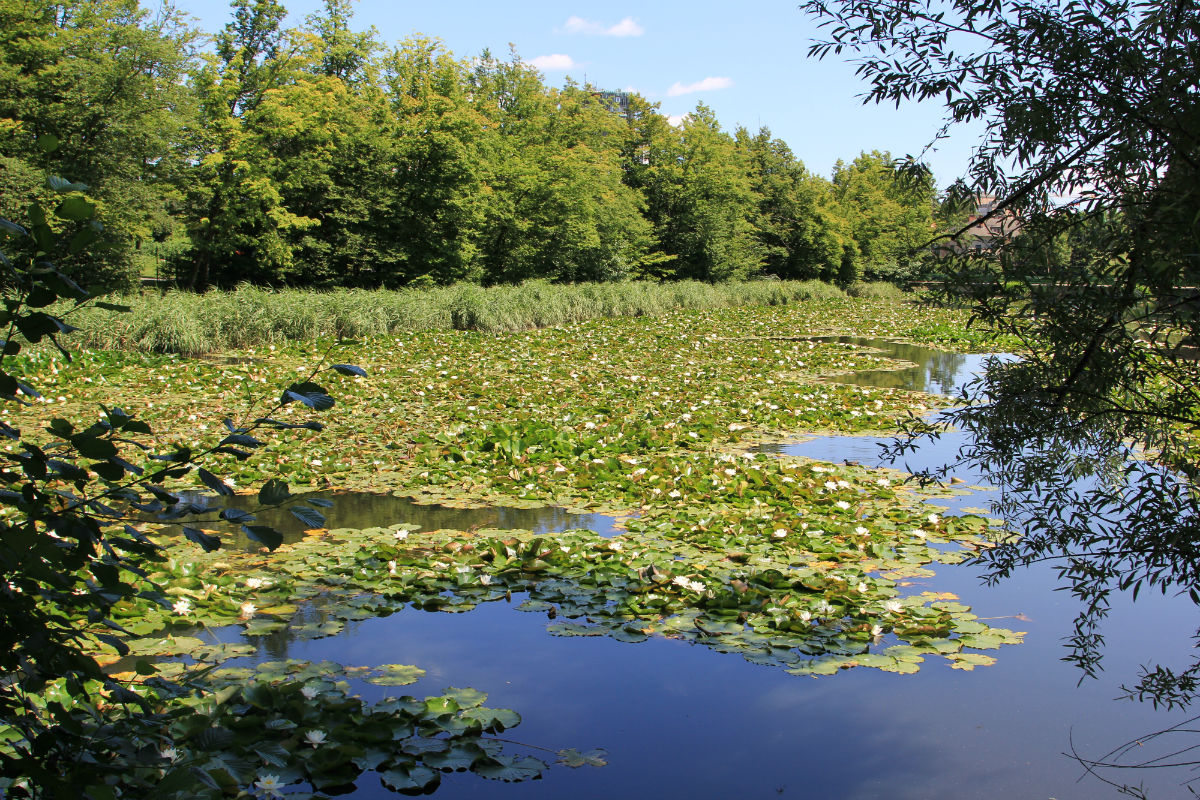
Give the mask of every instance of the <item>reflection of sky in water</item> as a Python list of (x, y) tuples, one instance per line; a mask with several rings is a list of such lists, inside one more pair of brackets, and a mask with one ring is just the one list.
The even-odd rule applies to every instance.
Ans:
[[(1075, 686), (1079, 674), (1060, 661), (1060, 642), (1074, 608), (1071, 598), (1050, 591), (1045, 574), (1028, 573), (996, 590), (982, 590), (968, 571), (945, 568), (937, 579), (921, 580), (915, 588), (957, 592), (983, 617), (1024, 613), (1029, 620), (997, 619), (990, 623), (1031, 632), (1026, 644), (997, 651), (998, 664), (970, 672), (954, 671), (932, 657), (916, 675), (899, 676), (863, 668), (820, 679), (800, 678), (698, 646), (660, 639), (629, 645), (604, 638), (558, 638), (545, 633), (545, 615), (522, 612), (503, 602), (487, 604), (468, 614), (437, 614), (407, 609), (390, 617), (349, 624), (345, 636), (290, 645), (287, 656), (352, 664), (404, 663), (421, 665), (429, 674), (417, 684), (395, 689), (356, 685), (366, 696), (435, 694), (450, 686), (473, 686), (489, 693), (488, 705), (517, 709), (524, 722), (502, 737), (548, 748), (608, 749), (610, 765), (601, 769), (550, 768), (544, 780), (509, 787), (467, 775), (446, 775), (437, 797), (600, 800), (615, 798), (811, 798), (923, 800), (929, 798), (1054, 798), (1076, 800), (1098, 797), (1096, 782), (1075, 783), (1079, 771), (1061, 755), (1072, 735), (1083, 752), (1096, 753), (1164, 722), (1147, 707), (1112, 703), (1115, 680)], [(1110, 674), (1132, 675), (1138, 661), (1129, 655), (1179, 632), (1164, 615), (1115, 637)], [(357, 798), (394, 798), (367, 777)], [(1166, 605), (1156, 597), (1152, 610)]]
[[(317, 641), (260, 640), (266, 658), (330, 659), (346, 664), (407, 663), (426, 668), (427, 676), (414, 686), (386, 688), (355, 684), (365, 696), (436, 694), (449, 686), (472, 686), (489, 693), (488, 705), (516, 709), (524, 722), (502, 737), (547, 748), (608, 749), (610, 765), (601, 769), (552, 767), (540, 781), (510, 785), (461, 774), (446, 774), (436, 797), (599, 800), (615, 798), (789, 798), (913, 800), (987, 798), (1051, 798), (1079, 800), (1116, 795), (1094, 780), (1076, 781), (1082, 770), (1063, 754), (1073, 743), (1083, 755), (1099, 756), (1118, 743), (1180, 720), (1141, 704), (1113, 702), (1119, 682), (1135, 678), (1141, 653), (1167, 658), (1189, 654), (1184, 631), (1195, 627), (1191, 605), (1144, 595), (1135, 609), (1118, 604), (1105, 628), (1109, 639), (1103, 677), (1077, 688), (1078, 671), (1059, 660), (1077, 605), (1068, 594), (1054, 591), (1054, 576), (1044, 567), (1026, 570), (996, 587), (984, 587), (969, 567), (939, 567), (937, 577), (907, 581), (902, 592), (953, 592), (990, 624), (1029, 632), (1025, 644), (991, 652), (998, 664), (968, 672), (951, 670), (939, 658), (929, 657), (918, 674), (900, 676), (862, 667), (823, 678), (800, 678), (698, 646), (662, 639), (627, 645), (607, 638), (558, 638), (545, 633), (546, 616), (514, 610), (521, 598), (488, 604), (462, 615), (413, 611), (348, 624), (344, 635)], [(597, 527), (612, 534), (609, 517), (575, 517), (562, 510), (466, 510), (396, 505), (367, 496), (342, 496), (330, 515), (330, 525), (365, 526), (407, 521), (429, 528), (520, 527), (544, 532), (571, 527)], [(879, 440), (863, 437), (824, 437), (777, 449), (824, 460), (880, 465)], [(922, 388), (954, 392), (979, 360), (949, 356), (906, 372)], [(958, 450), (957, 434), (905, 457), (911, 468), (937, 467)], [(1180, 797), (1182, 775), (1150, 770), (1122, 779), (1146, 782), (1154, 797)], [(366, 775), (355, 798), (396, 797)], [(986, 505), (987, 497), (976, 492), (955, 504)], [(554, 755), (533, 750), (531, 754), (553, 763)]]

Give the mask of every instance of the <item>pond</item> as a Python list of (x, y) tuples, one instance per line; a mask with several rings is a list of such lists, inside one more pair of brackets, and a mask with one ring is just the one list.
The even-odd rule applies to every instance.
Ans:
[[(994, 666), (965, 672), (934, 663), (909, 676), (858, 668), (819, 678), (798, 677), (705, 647), (657, 637), (633, 645), (602, 636), (561, 638), (547, 634), (545, 615), (517, 611), (522, 598), (481, 604), (468, 614), (427, 613), (409, 608), (390, 616), (351, 622), (339, 636), (316, 640), (256, 639), (262, 658), (330, 659), (346, 664), (415, 663), (427, 674), (403, 694), (437, 694), (449, 686), (471, 686), (488, 693), (488, 706), (516, 709), (524, 721), (506, 735), (532, 748), (606, 749), (608, 765), (601, 768), (552, 766), (540, 780), (510, 785), (459, 772), (443, 776), (439, 798), (597, 798), (638, 797), (751, 798), (1091, 798), (1116, 792), (1090, 777), (1064, 751), (1097, 758), (1128, 739), (1180, 720), (1139, 704), (1114, 701), (1120, 682), (1132, 680), (1145, 653), (1164, 660), (1185, 656), (1195, 609), (1171, 598), (1144, 597), (1134, 606), (1116, 606), (1106, 628), (1109, 635), (1105, 676), (1078, 686), (1079, 672), (1060, 660), (1077, 604), (1056, 586), (1049, 570), (1029, 569), (997, 587), (984, 587), (969, 567), (941, 565), (932, 577), (907, 579), (906, 591), (953, 592), (992, 624), (1028, 632), (1024, 644), (1003, 648)], [(404, 520), (424, 528), (517, 527), (544, 532), (583, 526), (611, 535), (615, 520), (596, 514), (585, 520), (560, 509), (470, 510), (406, 506), (394, 498), (338, 497), (337, 515), (367, 514), (373, 525)], [(845, 380), (952, 393), (980, 366), (980, 358), (876, 341), (848, 340), (846, 346), (875, 346), (918, 365), (911, 369), (850, 375)], [(879, 466), (879, 440), (863, 437), (821, 437), (772, 449), (790, 455)], [(1148, 784), (1154, 797), (1180, 796), (1188, 775), (1152, 770), (1118, 779)], [(362, 776), (354, 798), (396, 797), (370, 776)], [(941, 506), (987, 506), (986, 492), (933, 500)], [(363, 683), (353, 687), (368, 699), (398, 692)], [(920, 451), (909, 460), (940, 464), (946, 451)], [(401, 520), (370, 518), (377, 513), (401, 516)], [(963, 487), (976, 483), (972, 475), (962, 474)], [(952, 436), (939, 446), (957, 449)], [(529, 750), (551, 763), (554, 755)], [(221, 632), (237, 639), (239, 628)]]

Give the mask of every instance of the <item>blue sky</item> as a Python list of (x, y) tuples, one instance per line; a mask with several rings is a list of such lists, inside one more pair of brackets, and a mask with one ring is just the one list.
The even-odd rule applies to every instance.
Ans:
[[(355, 7), (355, 28), (375, 27), (384, 43), (393, 44), (415, 33), (438, 37), (459, 57), (476, 56), (486, 47), (503, 56), (511, 43), (524, 60), (538, 65), (551, 85), (560, 85), (566, 76), (609, 89), (633, 89), (660, 105), (664, 115), (684, 115), (700, 101), (713, 108), (726, 131), (742, 124), (753, 131), (764, 125), (787, 143), (810, 170), (828, 177), (837, 158), (850, 161), (861, 151), (888, 150), (894, 155), (920, 154), (941, 126), (942, 108), (935, 103), (919, 106), (863, 106), (858, 96), (866, 90), (849, 63), (832, 56), (821, 62), (806, 58), (807, 47), (819, 33), (813, 22), (798, 10), (796, 0), (750, 2), (738, 7), (726, 0), (646, 0), (639, 2), (570, 2), (538, 0), (509, 3), (460, 0), (415, 3), (392, 0), (359, 0)], [(974, 139), (965, 131), (954, 135), (926, 156), (942, 188), (964, 172)], [(195, 17), (203, 30), (214, 32), (230, 19), (225, 0), (179, 0), (177, 8)], [(297, 24), (321, 6), (320, 0), (283, 0), (290, 13), (288, 25)]]

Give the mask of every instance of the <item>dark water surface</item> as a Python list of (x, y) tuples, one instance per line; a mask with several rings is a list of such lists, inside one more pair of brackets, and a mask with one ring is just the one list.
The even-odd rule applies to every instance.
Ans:
[[(489, 694), (487, 705), (517, 709), (524, 721), (509, 733), (514, 740), (548, 749), (605, 747), (610, 766), (575, 770), (553, 765), (542, 780), (509, 785), (459, 773), (444, 776), (438, 798), (570, 798), (576, 800), (630, 798), (884, 798), (895, 799), (1034, 798), (1063, 800), (1118, 796), (1116, 791), (1083, 772), (1065, 753), (1073, 744), (1084, 756), (1097, 757), (1123, 742), (1182, 719), (1135, 703), (1115, 700), (1120, 682), (1134, 680), (1141, 659), (1183, 660), (1196, 622), (1193, 605), (1170, 598), (1143, 596), (1135, 606), (1120, 597), (1108, 623), (1107, 673), (1078, 687), (1079, 672), (1059, 660), (1077, 605), (1045, 569), (1030, 569), (996, 587), (983, 587), (970, 568), (942, 566), (935, 577), (913, 581), (904, 591), (953, 591), (980, 616), (1000, 626), (1028, 632), (1025, 643), (995, 651), (996, 665), (959, 672), (930, 657), (916, 675), (896, 675), (862, 667), (823, 678), (801, 678), (708, 649), (662, 638), (629, 645), (605, 638), (557, 638), (545, 633), (546, 616), (516, 611), (517, 603), (490, 603), (462, 615), (406, 610), (392, 616), (348, 624), (345, 633), (330, 639), (287, 643), (287, 653), (262, 654), (357, 664), (406, 663), (428, 670), (424, 680), (399, 690), (357, 685), (364, 696), (437, 693), (449, 686), (472, 686)], [(371, 501), (339, 497), (330, 525), (376, 525), (408, 520), (426, 527), (515, 526), (543, 531), (611, 525), (611, 518), (583, 520), (556, 509), (527, 512), (408, 508), (401, 517), (349, 522), (350, 506)], [(881, 376), (879, 383), (951, 394), (982, 363), (981, 359), (902, 345), (889, 351), (920, 366)], [(877, 440), (860, 437), (825, 437), (779, 448), (784, 452), (830, 460), (880, 464)], [(1150, 786), (1154, 799), (1192, 796), (1181, 784), (1193, 773), (1153, 770), (1109, 777)], [(396, 797), (365, 775), (355, 798)], [(958, 446), (947, 438), (941, 451), (920, 452), (909, 461), (939, 463)], [(987, 506), (986, 494), (974, 494), (957, 503)], [(549, 762), (554, 755), (530, 751)]]
[[(418, 503), (407, 497), (361, 492), (316, 492), (298, 496), (299, 504), (313, 498), (333, 501), (333, 507), (318, 509), (326, 519), (326, 529), (384, 527), (399, 523), (413, 524), (423, 531), (439, 530), (510, 529), (529, 530), (538, 534), (575, 529), (587, 529), (607, 538), (624, 532), (618, 528), (619, 517), (593, 513), (575, 513), (560, 507), (545, 507), (528, 509), (504, 507), (460, 508)], [(285, 544), (298, 541), (309, 526), (301, 522), (284, 507), (258, 511), (259, 506), (255, 495), (237, 495), (228, 499), (194, 495), (186, 499), (212, 504), (213, 511), (202, 519), (221, 528), (218, 518), (220, 508), (231, 507), (256, 513), (256, 524), (270, 525), (283, 534)], [(231, 542), (233, 546), (257, 550), (262, 546), (236, 533)], [(189, 524), (196, 524), (201, 518), (189, 519)]]

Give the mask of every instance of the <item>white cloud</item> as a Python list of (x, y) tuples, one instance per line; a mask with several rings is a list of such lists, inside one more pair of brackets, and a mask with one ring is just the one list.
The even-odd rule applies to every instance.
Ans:
[(681, 127), (686, 119), (687, 115), (675, 115), (669, 114), (666, 118), (669, 124), (674, 127)]
[(644, 28), (637, 23), (632, 17), (626, 17), (614, 25), (607, 26), (602, 23), (590, 20), (577, 16), (570, 16), (564, 26), (565, 32), (621, 37), (640, 36), (644, 34)]
[(577, 65), (570, 56), (565, 54), (551, 54), (535, 57), (527, 63), (540, 70), (547, 71), (564, 71), (572, 68)]
[(700, 81), (686, 85), (679, 82), (674, 83), (667, 91), (667, 96), (672, 97), (699, 92), (718, 90), (728, 88), (734, 85), (733, 80), (727, 77), (707, 77)]

